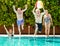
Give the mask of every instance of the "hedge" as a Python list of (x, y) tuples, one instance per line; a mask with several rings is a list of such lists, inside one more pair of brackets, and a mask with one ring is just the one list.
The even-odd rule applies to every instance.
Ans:
[[(35, 22), (33, 13), (31, 12), (35, 5), (36, 1), (37, 0), (0, 0), (0, 25), (4, 25), (4, 24), (8, 26), (12, 24), (12, 23), (16, 23), (16, 15), (13, 10), (12, 6), (15, 5), (17, 7), (15, 8), (22, 7), (20, 8), (24, 9), (24, 5), (27, 4), (28, 6), (28, 10), (27, 8), (26, 12), (24, 12), (25, 25), (27, 25), (28, 22), (30, 25), (34, 25)], [(47, 9), (52, 16), (54, 25), (59, 25), (60, 27), (60, 0), (42, 0), (44, 4), (44, 8)]]

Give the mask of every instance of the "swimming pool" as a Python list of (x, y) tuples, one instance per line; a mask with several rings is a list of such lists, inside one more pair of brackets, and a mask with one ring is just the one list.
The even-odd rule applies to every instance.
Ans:
[(40, 36), (36, 36), (30, 35), (32, 36), (18, 36), (11, 38), (6, 37), (8, 36), (0, 36), (0, 46), (60, 46), (60, 37), (50, 37)]

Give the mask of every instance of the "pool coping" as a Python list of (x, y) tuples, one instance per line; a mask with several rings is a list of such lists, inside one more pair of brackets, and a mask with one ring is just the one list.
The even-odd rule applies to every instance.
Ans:
[[(14, 37), (48, 37), (45, 35), (14, 35)], [(49, 35), (49, 37), (60, 37), (60, 35)], [(8, 37), (8, 35), (7, 35), (3, 34), (5, 35), (1, 34), (0, 33), (0, 37)]]

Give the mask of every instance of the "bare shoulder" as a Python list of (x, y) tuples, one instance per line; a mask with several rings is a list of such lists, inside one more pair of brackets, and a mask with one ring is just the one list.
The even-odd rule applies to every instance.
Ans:
[(51, 14), (48, 15), (51, 17)]
[(21, 12), (24, 12), (24, 10), (21, 10)]
[(51, 14), (49, 14), (49, 15), (51, 19)]
[(50, 16), (52, 15), (50, 14), (49, 14)]
[(45, 18), (47, 16), (45, 15), (42, 17)]

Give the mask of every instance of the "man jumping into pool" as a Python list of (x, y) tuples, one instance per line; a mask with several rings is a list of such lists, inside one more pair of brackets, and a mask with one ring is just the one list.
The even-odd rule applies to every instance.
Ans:
[[(34, 15), (35, 19), (35, 31), (34, 35), (38, 34), (37, 33), (38, 30), (40, 34), (42, 30), (42, 18), (45, 12), (42, 12), (42, 14), (38, 8), (37, 10), (35, 6), (33, 10), (34, 11), (32, 11)], [(45, 11), (44, 8), (43, 10)], [(35, 11), (35, 9), (36, 9), (36, 10)]]
[(12, 24), (13, 30), (11, 29), (9, 29), (9, 32), (4, 24), (4, 27), (5, 28), (7, 35), (8, 33), (9, 38), (10, 37), (14, 36), (14, 24)]
[(25, 9), (23, 10), (20, 9), (22, 8), (18, 8), (16, 11), (15, 6), (13, 6), (13, 9), (16, 14), (17, 18), (17, 22), (19, 34), (21, 35), (20, 25), (21, 26), (23, 31), (24, 29), (24, 24), (23, 13), (24, 12), (27, 10), (27, 5), (25, 5)]

